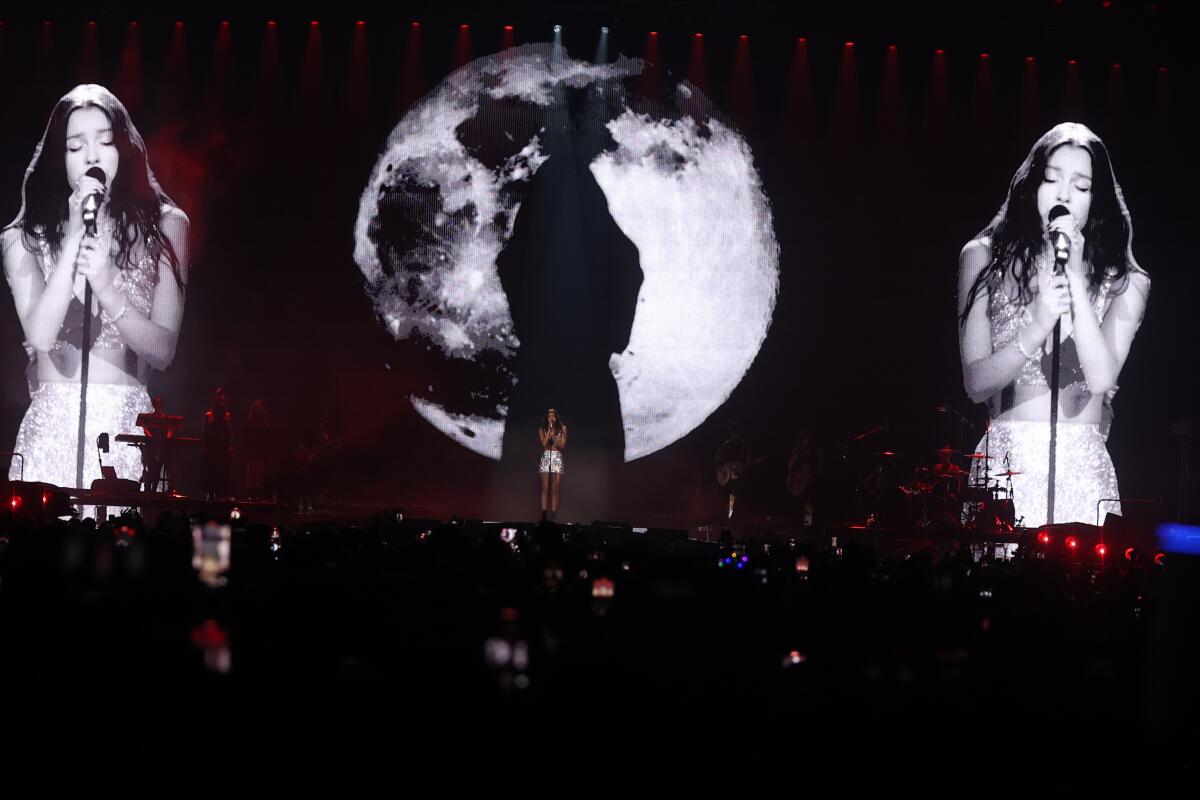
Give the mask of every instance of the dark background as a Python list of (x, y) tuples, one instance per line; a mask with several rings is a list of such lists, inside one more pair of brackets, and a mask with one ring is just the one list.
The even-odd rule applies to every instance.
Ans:
[[(1148, 313), (1121, 378), (1110, 448), (1125, 497), (1159, 496), (1176, 509), (1180, 445), (1169, 426), (1196, 416), (1196, 357), (1190, 308), (1200, 288), (1190, 257), (1194, 148), (1184, 134), (1181, 111), (1193, 97), (1183, 42), (1182, 3), (1041, 1), (999, 4), (839, 3), (836, 8), (796, 10), (788, 3), (646, 3), (461, 5), (412, 3), (393, 19), (345, 4), (329, 9), (294, 6), (130, 11), (119, 17), (6, 15), (0, 28), (0, 86), (6, 109), (0, 133), (0, 220), (17, 213), (21, 177), (56, 99), (80, 81), (103, 82), (124, 100), (148, 143), (151, 163), (165, 189), (192, 218), (193, 265), (176, 363), (150, 382), (195, 435), (214, 386), (225, 386), (240, 432), (251, 401), (262, 397), (280, 434), (279, 480), (285, 484), (295, 442), (311, 439), (323, 411), (343, 443), (328, 474), (332, 497), (486, 516), (515, 507), (537, 512), (532, 463), (528, 497), (496, 499), (499, 466), (452, 443), (415, 415), (406, 395), (435, 378), (436, 362), (418, 344), (393, 341), (375, 320), (351, 252), (358, 199), (388, 132), (408, 106), (463, 61), (499, 50), (507, 23), (516, 43), (550, 41), (555, 22), (572, 57), (592, 59), (600, 25), (609, 25), (608, 57), (645, 55), (648, 30), (658, 30), (664, 84), (690, 75), (749, 136), (771, 202), (782, 251), (780, 296), (770, 333), (755, 363), (725, 406), (677, 444), (622, 468), (614, 478), (607, 517), (640, 520), (721, 508), (711, 460), (730, 422), (739, 419), (770, 460), (754, 472), (743, 501), (757, 515), (785, 512), (784, 467), (798, 425), (814, 428), (831, 462), (854, 433), (887, 423), (868, 449), (895, 449), (911, 462), (930, 461), (943, 441), (973, 448), (983, 421), (962, 390), (954, 314), (957, 252), (996, 213), (1013, 172), (1040, 132), (1065, 119), (1086, 122), (1108, 145), (1136, 227), (1134, 253), (1153, 281)], [(11, 443), (27, 403), (20, 326), (8, 301), (0, 303), (0, 443)], [(953, 417), (935, 409), (946, 402), (967, 415), (975, 426), (961, 438)], [(184, 461), (182, 489), (195, 489), (195, 454)], [(571, 484), (585, 475), (566, 477), (562, 518), (571, 519)], [(807, 71), (797, 67), (797, 36), (806, 38)], [(695, 60), (697, 31), (703, 31), (703, 72)], [(129, 60), (133, 35), (141, 57)]]

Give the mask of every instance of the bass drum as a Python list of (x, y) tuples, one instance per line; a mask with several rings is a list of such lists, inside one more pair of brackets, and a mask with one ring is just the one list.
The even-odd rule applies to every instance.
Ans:
[(902, 485), (894, 487), (885, 487), (880, 489), (877, 496), (877, 510), (876, 517), (880, 526), (889, 530), (903, 531), (912, 529), (921, 521), (925, 514), (924, 507), (927, 496)]

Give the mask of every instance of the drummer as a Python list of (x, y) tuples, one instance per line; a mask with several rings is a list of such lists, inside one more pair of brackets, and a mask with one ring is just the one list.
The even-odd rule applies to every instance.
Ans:
[(958, 495), (962, 480), (966, 474), (965, 470), (953, 461), (954, 450), (948, 446), (938, 449), (938, 462), (932, 467), (941, 487), (950, 495)]

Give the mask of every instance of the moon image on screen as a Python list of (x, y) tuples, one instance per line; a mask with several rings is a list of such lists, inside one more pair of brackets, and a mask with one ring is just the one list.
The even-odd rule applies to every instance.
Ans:
[(683, 80), (663, 98), (641, 98), (634, 87), (645, 65), (635, 58), (597, 64), (571, 59), (559, 45), (529, 44), (477, 59), (455, 71), (406, 113), (391, 133), (362, 194), (356, 221), (354, 257), (379, 320), (393, 337), (422, 343), (440, 358), (453, 380), (439, 386), (437, 376), (408, 399), (424, 419), (460, 444), (491, 459), (501, 459), (509, 400), (517, 378), (511, 367), (521, 344), (496, 267), (533, 176), (548, 159), (544, 138), (566, 88), (604, 94), (605, 125), (615, 146), (598, 154), (588, 167), (605, 196), (612, 219), (638, 250), (643, 276), (627, 347), (608, 361), (618, 391), (627, 462), (661, 450), (690, 432), (726, 401), (753, 362), (767, 334), (779, 289), (779, 249), (770, 208), (748, 143), (696, 87)]

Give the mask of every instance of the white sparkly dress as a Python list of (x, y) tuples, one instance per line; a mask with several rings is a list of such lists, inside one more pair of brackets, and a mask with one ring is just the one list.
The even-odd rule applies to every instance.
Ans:
[[(23, 480), (48, 483), (63, 487), (75, 487), (80, 400), (79, 382), (40, 382), (37, 376), (36, 351), (25, 342), (30, 361), (27, 373), (31, 403), (20, 425), (12, 450), (24, 456)], [(84, 443), (83, 489), (100, 476), (96, 438), (100, 434), (140, 433), (135, 424), (138, 414), (153, 410), (144, 384), (108, 384), (88, 381)], [(131, 266), (119, 270), (114, 285), (125, 297), (130, 307), (149, 317), (157, 275), (157, 263), (146, 253)], [(52, 351), (40, 357), (53, 360), (55, 353), (81, 349), (84, 308), (78, 298), (73, 296)], [(114, 443), (104, 461), (114, 467), (119, 478), (138, 480), (141, 474), (140, 453), (133, 447)], [(102, 309), (98, 318), (91, 318), (92, 350), (108, 350), (126, 347), (116, 325)], [(47, 280), (54, 263), (47, 241), (39, 232), (39, 265)], [(136, 354), (125, 348), (126, 365), (130, 374), (139, 374)], [(22, 479), (21, 459), (13, 457), (9, 472), (10, 480)]]
[[(1073, 406), (1083, 409), (1091, 395), (1085, 380), (1073, 337), (1065, 339), (1060, 348), (1060, 408), (1067, 407), (1067, 414), (1060, 410), (1057, 428), (1054, 523), (1079, 522), (1094, 524), (1103, 521), (1106, 512), (1121, 513), (1120, 503), (1109, 500), (1120, 496), (1115, 469), (1106, 447), (1115, 387), (1104, 396), (1100, 424), (1073, 421), (1068, 410)], [(1008, 469), (1022, 473), (1012, 477), (1014, 508), (1019, 523), (1030, 529), (1047, 523), (1050, 423), (1043, 421), (1010, 421), (994, 419), (1012, 406), (1014, 385), (1050, 388), (1051, 356), (1038, 349), (1035, 358), (1028, 359), (1012, 384), (987, 402), (992, 420), (989, 433), (978, 444), (975, 452), (991, 452), (991, 474)], [(1032, 318), (1031, 308), (998, 286), (989, 288), (988, 308), (993, 352), (1011, 343)], [(1104, 280), (1095, 293), (1091, 308), (1101, 324), (1113, 299), (1112, 280)], [(971, 470), (972, 483), (982, 482), (983, 460), (974, 461)]]

